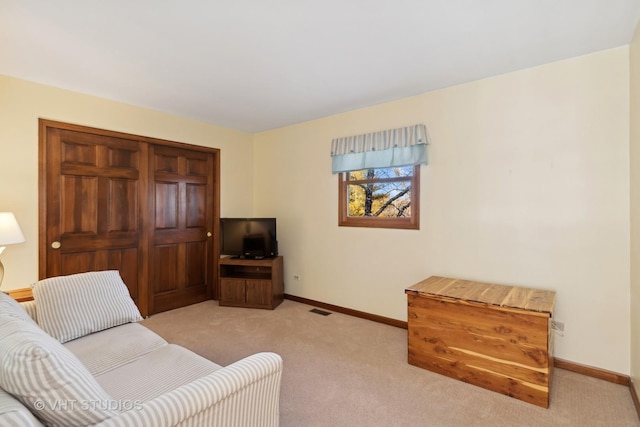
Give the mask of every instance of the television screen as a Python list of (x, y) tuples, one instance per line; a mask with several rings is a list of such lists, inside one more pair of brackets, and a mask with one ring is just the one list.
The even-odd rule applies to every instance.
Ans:
[(220, 251), (221, 255), (229, 255), (242, 258), (257, 259), (268, 257), (274, 257), (278, 255), (277, 245), (276, 224), (276, 218), (221, 218), (220, 223)]

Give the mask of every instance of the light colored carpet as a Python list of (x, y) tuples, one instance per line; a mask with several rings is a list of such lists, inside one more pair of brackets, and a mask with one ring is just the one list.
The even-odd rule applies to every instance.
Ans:
[(266, 310), (219, 307), (216, 301), (209, 301), (155, 315), (142, 323), (171, 342), (182, 345), (219, 364), (226, 365), (258, 351), (272, 351), (282, 355), (284, 362), (281, 398), (281, 423), (282, 427), (325, 426), (432, 426), (436, 427), (483, 426), (640, 426), (628, 388), (560, 369), (554, 371), (549, 409), (545, 409), (493, 392), (430, 372), (407, 363), (407, 330), (337, 313), (326, 316), (310, 313), (311, 306), (286, 300), (275, 311)]

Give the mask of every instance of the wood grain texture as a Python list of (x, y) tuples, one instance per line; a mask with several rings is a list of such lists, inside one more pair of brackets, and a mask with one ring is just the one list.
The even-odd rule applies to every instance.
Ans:
[(213, 258), (214, 242), (209, 232), (213, 229), (214, 211), (213, 199), (214, 193), (214, 157), (212, 153), (190, 149), (155, 145), (151, 145), (149, 149), (150, 164), (148, 182), (151, 187), (149, 203), (150, 221), (146, 222), (150, 245), (149, 273), (153, 286), (150, 286), (150, 312), (155, 313), (211, 299), (215, 279)]
[(219, 260), (220, 305), (238, 307), (270, 309), (274, 309), (284, 300), (283, 257), (279, 256), (273, 258), (267, 258), (256, 260), (249, 259), (223, 258)]
[(34, 300), (33, 295), (31, 288), (19, 288), (21, 289), (17, 289), (6, 291), (6, 295), (7, 294), (18, 302), (25, 302)]
[[(216, 297), (219, 293), (217, 278), (218, 245), (213, 243), (219, 232), (220, 164), (220, 149), (211, 148), (48, 120), (39, 119), (39, 234), (39, 278), (97, 270), (114, 269), (119, 271), (143, 316)], [(60, 243), (55, 249), (50, 245)]]
[(631, 381), (629, 376), (600, 368), (597, 368), (562, 359), (554, 358), (554, 363), (555, 367), (578, 373), (595, 378), (626, 386), (631, 386)]
[(553, 313), (556, 292), (552, 291), (526, 288), (473, 281), (432, 276), (406, 289), (406, 294), (425, 294), (470, 302), (477, 302), (492, 305), (545, 313)]
[(408, 360), (411, 364), (547, 408), (552, 367), (550, 317), (552, 313), (554, 293), (529, 289), (436, 277), (432, 277), (406, 290), (408, 302)]

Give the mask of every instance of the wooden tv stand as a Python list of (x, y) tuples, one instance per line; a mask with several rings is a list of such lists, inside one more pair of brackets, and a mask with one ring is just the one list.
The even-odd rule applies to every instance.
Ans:
[(551, 323), (556, 292), (462, 280), (433, 276), (406, 289), (408, 301), (408, 363), (543, 407), (548, 407), (553, 363), (553, 355)]
[(256, 259), (220, 258), (219, 263), (219, 273), (220, 293), (219, 306), (225, 306), (270, 309), (274, 309), (284, 300), (283, 257), (279, 256), (272, 258)]

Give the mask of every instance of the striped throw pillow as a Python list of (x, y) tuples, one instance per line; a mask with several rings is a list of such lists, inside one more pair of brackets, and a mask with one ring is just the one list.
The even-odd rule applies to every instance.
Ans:
[(63, 343), (92, 333), (123, 324), (142, 320), (140, 313), (130, 296), (128, 289), (122, 280), (118, 271), (110, 270), (54, 277), (42, 280), (34, 284), (32, 288), (36, 304), (38, 325), (46, 332)]
[(0, 313), (0, 387), (30, 409), (33, 414), (49, 426), (69, 426), (94, 424), (114, 416), (119, 413), (111, 409), (110, 397), (75, 356), (60, 343), (40, 329), (37, 324)]
[(26, 310), (25, 310), (21, 304), (8, 295), (0, 291), (0, 314), (4, 314), (24, 320), (28, 322), (33, 322), (33, 320)]

